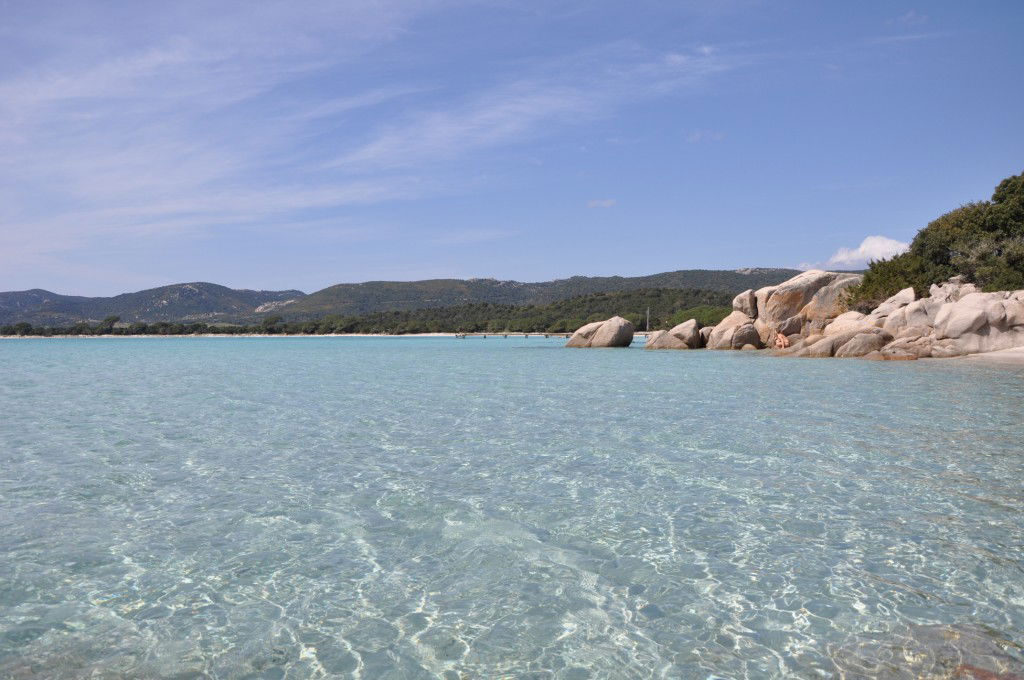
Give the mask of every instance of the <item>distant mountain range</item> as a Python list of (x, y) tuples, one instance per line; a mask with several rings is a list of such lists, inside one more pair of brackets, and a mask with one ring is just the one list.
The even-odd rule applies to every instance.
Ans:
[(405, 282), (378, 281), (354, 284), (338, 284), (307, 295), (297, 290), (275, 291), (238, 290), (210, 283), (182, 283), (109, 297), (87, 297), (62, 295), (39, 289), (0, 293), (0, 324), (11, 324), (24, 321), (35, 325), (60, 326), (84, 321), (95, 322), (111, 316), (119, 316), (122, 322), (201, 321), (208, 323), (252, 323), (272, 314), (291, 320), (304, 320), (334, 315), (353, 316), (378, 312), (401, 311), (484, 302), (500, 304), (544, 304), (587, 294), (657, 288), (680, 289), (698, 289), (731, 293), (778, 283), (797, 274), (799, 270), (774, 268), (749, 268), (734, 270), (683, 270), (636, 277), (575, 277), (545, 282), (528, 283), (490, 279), (441, 279)]
[(306, 296), (302, 291), (260, 291), (231, 289), (221, 285), (200, 282), (177, 284), (109, 297), (87, 297), (62, 295), (39, 289), (0, 293), (0, 323), (10, 324), (24, 321), (39, 325), (53, 326), (68, 325), (82, 321), (98, 321), (110, 316), (119, 316), (123, 322), (148, 321), (185, 321), (230, 322), (256, 318), (280, 304)]

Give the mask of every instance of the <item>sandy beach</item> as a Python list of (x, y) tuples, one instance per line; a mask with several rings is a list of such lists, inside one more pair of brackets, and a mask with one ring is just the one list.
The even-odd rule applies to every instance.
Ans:
[(1024, 365), (1024, 347), (1018, 347), (998, 351), (968, 355), (963, 357), (957, 359), (974, 362), (981, 362), (1006, 365)]

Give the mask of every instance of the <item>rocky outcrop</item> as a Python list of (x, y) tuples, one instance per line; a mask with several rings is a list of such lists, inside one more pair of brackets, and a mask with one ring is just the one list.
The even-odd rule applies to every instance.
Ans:
[(817, 270), (809, 270), (777, 285), (742, 292), (733, 299), (733, 312), (710, 332), (706, 344), (709, 349), (733, 349), (775, 347), (778, 334), (798, 339), (813, 333), (820, 333), (832, 320), (845, 311), (842, 302), (844, 291), (862, 280), (861, 275)]
[(634, 330), (632, 323), (621, 317), (616, 316), (604, 321), (587, 324), (577, 330), (567, 342), (566, 347), (589, 348), (622, 347), (628, 347), (633, 340)]
[(644, 349), (699, 349), (702, 345), (702, 336), (699, 324), (696, 320), (691, 319), (667, 331), (661, 330), (651, 334)]
[(944, 303), (937, 311), (933, 328), (936, 340), (950, 340), (949, 346), (959, 350), (962, 355), (1003, 350), (1024, 345), (1024, 290), (986, 293), (972, 292), (955, 301)]
[(796, 351), (796, 356), (823, 358), (835, 356), (842, 357), (851, 357), (862, 356), (872, 351), (879, 350), (894, 338), (881, 329), (876, 327), (856, 328), (838, 333), (825, 335), (812, 343), (809, 342), (813, 336), (809, 337), (803, 348)]
[[(808, 344), (800, 341), (808, 335), (820, 333), (832, 320), (844, 312), (842, 298), (845, 290), (861, 281), (862, 276), (855, 274), (809, 270), (777, 285), (754, 290), (748, 289), (737, 295), (732, 302), (733, 312), (714, 327), (699, 329), (701, 340), (698, 346), (705, 346), (710, 349), (758, 349), (775, 346), (779, 335), (786, 336), (787, 341), (779, 341), (784, 345), (798, 343), (803, 347)], [(646, 345), (651, 349), (676, 348), (694, 348), (691, 341), (678, 339), (676, 329), (654, 333)]]
[[(928, 297), (917, 300), (913, 289), (908, 288), (887, 299), (868, 315), (851, 312), (836, 317), (824, 330), (825, 337), (846, 337), (858, 330), (863, 333), (879, 330), (891, 339), (883, 345), (870, 350), (867, 355), (878, 353), (878, 358), (893, 359), (942, 358), (995, 351), (1024, 346), (1024, 291), (981, 292), (957, 276), (944, 284), (931, 286)], [(844, 346), (835, 348), (834, 356), (857, 356), (861, 349), (878, 343), (877, 336), (871, 339), (863, 338), (848, 349)]]
[[(647, 349), (759, 349), (772, 346), (778, 355), (899, 360), (952, 357), (1024, 347), (1024, 290), (985, 293), (958, 277), (930, 288), (928, 297), (917, 299), (914, 288), (903, 289), (867, 313), (843, 310), (844, 291), (861, 280), (860, 275), (810, 270), (776, 286), (744, 291), (733, 299), (733, 311), (716, 326), (702, 328), (692, 319), (667, 331), (657, 331), (648, 338)], [(573, 347), (628, 347), (633, 337), (633, 326), (619, 316), (607, 321), (588, 324), (577, 330), (566, 346)]]

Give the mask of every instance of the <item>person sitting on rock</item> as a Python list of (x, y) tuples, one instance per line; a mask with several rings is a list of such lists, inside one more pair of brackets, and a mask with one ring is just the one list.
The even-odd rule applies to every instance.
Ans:
[(787, 336), (782, 333), (777, 333), (775, 340), (775, 345), (777, 349), (785, 349), (790, 346), (790, 342)]

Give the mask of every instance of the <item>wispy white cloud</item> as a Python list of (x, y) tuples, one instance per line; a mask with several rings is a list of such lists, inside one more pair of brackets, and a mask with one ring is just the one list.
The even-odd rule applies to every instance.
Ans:
[[(271, 216), (289, 215), (301, 221), (302, 211), (404, 199), (418, 195), (427, 184), (408, 176), (343, 177), (329, 173), (303, 174), (304, 163), (319, 150), (303, 147), (316, 130), (352, 111), (380, 105), (423, 89), (414, 87), (319, 89), (300, 97), (280, 96), (282, 90), (302, 86), (311, 76), (324, 74), (398, 35), (411, 20), (433, 3), (414, 0), (356, 1), (344, 4), (309, 2), (298, 12), (286, 2), (262, 2), (258, 8), (223, 5), (192, 15), (184, 8), (139, 6), (130, 20), (153, 25), (131, 40), (108, 28), (103, 13), (12, 17), (0, 35), (34, 40), (39, 58), (0, 73), (0, 184), (6, 188), (0, 215), (0, 267), (15, 264), (30, 254), (69, 250), (103, 238), (196, 233), (229, 225), (255, 224)], [(79, 37), (62, 43), (63, 33)]]
[(826, 263), (830, 266), (857, 267), (865, 265), (871, 261), (885, 259), (892, 257), (906, 251), (909, 247), (908, 243), (903, 242), (880, 235), (873, 235), (865, 238), (857, 248), (840, 247)]
[(663, 95), (735, 67), (735, 63), (705, 48), (686, 54), (675, 52), (657, 56), (633, 51), (577, 55), (567, 59), (556, 68), (550, 64), (540, 73), (505, 84), (499, 84), (442, 108), (414, 111), (401, 122), (384, 125), (370, 140), (340, 156), (330, 165), (354, 171), (411, 166), (430, 161), (442, 161), (476, 151), (530, 139), (551, 130), (553, 126), (577, 124), (582, 120), (609, 115), (618, 108), (641, 98)]
[[(391, 77), (383, 87), (374, 70), (374, 51), (402, 40), (418, 17), (463, 0), (354, 0), (344, 3), (310, 0), (299, 10), (286, 1), (208, 5), (185, 0), (172, 5), (130, 4), (121, 9), (48, 11), (23, 5), (0, 25), (0, 41), (22, 46), (0, 74), (0, 271), (120, 239), (137, 241), (200, 236), (226, 229), (243, 234), (276, 223), (283, 229), (342, 209), (407, 200), (464, 188), (479, 180), (461, 169), (477, 153), (507, 147), (617, 113), (626, 106), (685, 90), (740, 65), (737, 59), (710, 45), (659, 53), (631, 44), (604, 45), (556, 58), (520, 61), (472, 84), (454, 88), (423, 76)], [(515, 235), (494, 229), (438, 235), (438, 243), (480, 242)]]
[(587, 202), (587, 207), (593, 209), (605, 209), (613, 207), (617, 204), (617, 200), (610, 198), (603, 199), (594, 199)]

